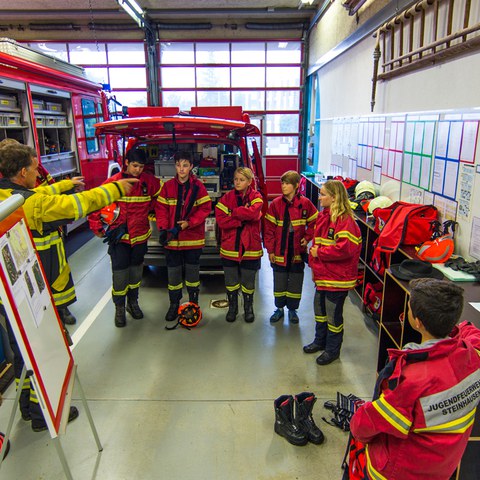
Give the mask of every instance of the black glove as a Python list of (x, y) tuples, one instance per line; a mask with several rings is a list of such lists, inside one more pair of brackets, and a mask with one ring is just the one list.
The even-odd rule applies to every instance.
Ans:
[(160, 245), (163, 246), (167, 243), (167, 237), (168, 233), (167, 230), (162, 229), (162, 230), (159, 231), (159, 238), (158, 240)]
[(105, 238), (103, 239), (103, 243), (107, 243), (109, 245), (117, 245), (120, 241), (123, 236), (127, 233), (127, 228), (125, 224), (123, 224), (118, 227), (114, 229), (108, 229), (105, 233)]
[(167, 231), (170, 233), (171, 233), (174, 238), (178, 236), (179, 232), (182, 230), (180, 226), (178, 225), (177, 225)]

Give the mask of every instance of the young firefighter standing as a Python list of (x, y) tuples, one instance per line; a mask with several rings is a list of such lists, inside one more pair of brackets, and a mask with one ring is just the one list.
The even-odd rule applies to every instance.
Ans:
[(463, 322), (455, 327), (460, 318), (464, 304), (462, 288), (449, 281), (424, 278), (410, 281), (410, 300), (408, 306), (408, 321), (411, 327), (421, 335), (421, 344), (409, 343), (401, 350), (389, 350), (389, 362), (379, 375), (373, 402), (366, 402), (354, 415), (350, 424), (352, 433), (356, 439), (366, 444), (366, 468), (369, 479), (410, 480), (426, 479), (433, 480), (450, 480), (462, 456), (472, 429), (480, 396), (480, 330), (468, 322)]
[[(25, 199), (23, 210), (45, 272), (46, 278), (53, 291), (56, 284), (68, 278), (70, 270), (66, 262), (63, 242), (57, 240), (58, 224), (76, 220), (115, 201), (130, 191), (137, 179), (124, 179), (83, 192), (67, 195), (45, 193), (45, 187), (35, 188), (38, 174), (38, 161), (35, 149), (22, 145), (10, 145), (0, 149), (0, 173), (4, 178), (0, 179), (0, 202), (14, 194), (21, 194)], [(23, 420), (32, 420), (32, 430), (39, 432), (47, 429), (35, 390), (27, 377), (20, 396), (20, 407)], [(7, 321), (10, 344), (14, 354), (13, 363), (17, 386), (21, 375), (24, 363), (15, 338)], [(69, 420), (72, 420), (78, 416), (78, 410), (71, 406)], [(64, 180), (69, 183), (69, 190), (75, 186), (71, 180)]]
[(268, 253), (274, 276), (274, 293), (276, 310), (270, 318), (271, 323), (279, 322), (284, 316), (284, 307), (287, 307), (289, 321), (295, 324), (299, 322), (297, 311), (301, 298), (304, 274), (305, 261), (307, 257), (307, 245), (312, 239), (318, 212), (312, 202), (298, 193), (301, 176), (296, 171), (286, 171), (281, 178), (282, 196), (274, 199), (271, 203), (265, 218), (264, 243)]
[(211, 200), (203, 183), (192, 174), (193, 160), (190, 152), (178, 152), (174, 155), (176, 172), (176, 176), (164, 184), (158, 197), (156, 212), (160, 244), (165, 246), (168, 275), (168, 285), (170, 305), (165, 317), (165, 321), (174, 321), (178, 315), (178, 308), (182, 297), (183, 281), (183, 270), (185, 266), (185, 282), (189, 296), (189, 301), (198, 304), (200, 280), (199, 276), (200, 264), (200, 258), (205, 242), (205, 221), (211, 212)]
[(225, 277), (225, 282), (229, 304), (229, 309), (226, 316), (228, 322), (235, 321), (238, 310), (238, 293), (241, 287), (243, 293), (245, 321), (249, 323), (254, 321), (253, 300), (254, 295), (256, 274), (260, 267), (260, 260), (263, 253), (260, 233), (263, 201), (260, 193), (251, 187), (254, 176), (250, 168), (240, 167), (235, 170), (234, 177), (234, 189), (224, 195), (216, 205), (216, 220), (221, 232), (221, 246), (220, 251)]
[(314, 244), (310, 250), (309, 264), (312, 270), (312, 275), (316, 288), (314, 300), (315, 328), (315, 338), (312, 343), (303, 347), (305, 353), (323, 352), (315, 361), (320, 365), (326, 365), (339, 358), (343, 337), (343, 311), (344, 303), (350, 289), (354, 288), (358, 274), (358, 264), (361, 247), (361, 232), (353, 217), (346, 189), (339, 180), (327, 180), (320, 189), (320, 204), (323, 209), (318, 216), (315, 228)]
[(129, 195), (123, 197), (117, 202), (118, 216), (105, 232), (100, 210), (89, 215), (90, 228), (96, 236), (101, 237), (108, 236), (108, 252), (111, 258), (112, 274), (112, 296), (116, 311), (114, 319), (115, 326), (120, 328), (126, 326), (126, 311), (135, 319), (143, 319), (143, 313), (138, 304), (139, 291), (143, 270), (143, 262), (147, 249), (147, 241), (151, 234), (148, 213), (156, 208), (161, 185), (160, 180), (148, 173), (144, 173), (146, 158), (145, 151), (138, 149), (131, 149), (126, 155), (124, 171), (116, 174), (108, 179), (103, 184), (117, 181), (122, 178), (135, 178), (139, 180), (132, 190)]

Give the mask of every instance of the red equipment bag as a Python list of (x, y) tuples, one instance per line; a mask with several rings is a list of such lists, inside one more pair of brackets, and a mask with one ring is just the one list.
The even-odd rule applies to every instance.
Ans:
[(377, 282), (373, 283), (369, 282), (365, 284), (363, 300), (364, 304), (372, 314), (372, 316), (380, 318), (381, 313), (382, 309), (383, 295), (383, 282)]
[(373, 213), (375, 220), (375, 224), (374, 231), (380, 234), (374, 244), (374, 252), (372, 258), (371, 267), (381, 275), (383, 275), (385, 267), (389, 267), (390, 255), (396, 251), (400, 245), (417, 245), (429, 240), (431, 236), (432, 222), (438, 219), (438, 210), (432, 205), (411, 204), (406, 202), (396, 202), (389, 207), (385, 208), (376, 208)]
[(342, 466), (344, 470), (342, 480), (368, 480), (368, 477), (366, 473), (366, 461), (365, 446), (350, 434), (344, 459)]

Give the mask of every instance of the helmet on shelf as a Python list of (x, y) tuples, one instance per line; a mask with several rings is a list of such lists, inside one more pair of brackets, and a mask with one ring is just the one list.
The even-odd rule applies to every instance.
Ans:
[(452, 256), (454, 249), (454, 241), (450, 235), (447, 235), (431, 240), (424, 242), (418, 250), (417, 255), (421, 260), (426, 261), (432, 263), (443, 263), (447, 261)]

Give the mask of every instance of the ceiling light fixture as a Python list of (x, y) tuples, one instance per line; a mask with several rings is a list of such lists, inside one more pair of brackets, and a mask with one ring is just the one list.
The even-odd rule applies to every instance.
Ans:
[(145, 28), (145, 14), (143, 10), (137, 3), (135, 0), (117, 0), (117, 2), (128, 14), (137, 24), (141, 28)]

